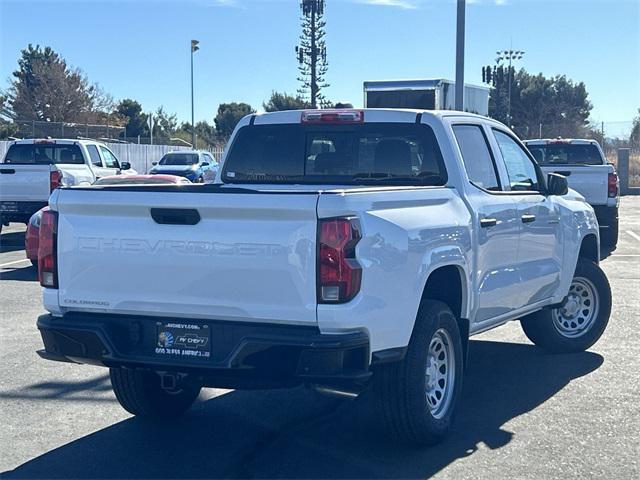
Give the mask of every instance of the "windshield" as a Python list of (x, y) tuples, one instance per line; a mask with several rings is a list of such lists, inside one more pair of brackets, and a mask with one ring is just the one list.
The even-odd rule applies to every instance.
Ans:
[(198, 154), (189, 154), (175, 153), (165, 155), (159, 162), (160, 165), (181, 166), (187, 166), (199, 163), (198, 162)]
[(54, 164), (84, 164), (84, 158), (78, 145), (74, 144), (12, 144), (5, 157), (4, 163), (11, 164), (43, 164), (47, 165)]
[(230, 150), (224, 169), (223, 178), (226, 183), (262, 183), (346, 184), (353, 185), (391, 184), (408, 185), (445, 185), (447, 178), (440, 151), (434, 134), (429, 126), (410, 123), (403, 124), (371, 123), (358, 125), (313, 125), (291, 124), (248, 126), (241, 129)]
[(546, 145), (528, 145), (528, 148), (539, 164), (544, 165), (564, 164), (571, 165), (601, 165), (605, 163), (597, 146), (593, 144), (548, 144)]

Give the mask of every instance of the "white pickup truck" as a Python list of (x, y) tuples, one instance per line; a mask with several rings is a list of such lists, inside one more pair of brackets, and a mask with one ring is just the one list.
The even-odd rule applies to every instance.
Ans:
[(44, 139), (17, 140), (11, 143), (0, 165), (0, 230), (4, 224), (11, 222), (27, 223), (32, 215), (46, 205), (52, 191), (59, 186), (89, 185), (100, 177), (118, 174), (122, 172), (135, 173), (127, 162), (120, 164), (115, 156), (107, 146), (99, 142), (86, 140)]
[(45, 359), (109, 366), (113, 389), (123, 408), (135, 414), (163, 418), (186, 411), (204, 387), (261, 388), (304, 384), (356, 392), (372, 387), (390, 431), (405, 441), (422, 444), (437, 442), (449, 430), (461, 390), (469, 336), (519, 318), (530, 340), (550, 352), (579, 352), (593, 345), (604, 331), (610, 315), (611, 295), (607, 279), (599, 267), (598, 225), (592, 208), (558, 174), (545, 177), (527, 150), (504, 125), (483, 117), (453, 111), (369, 110), (284, 111), (246, 117), (235, 129), (215, 185), (62, 188), (55, 191), (41, 221), (39, 271), (47, 313), (37, 320), (45, 348), (38, 353)]
[(620, 191), (618, 177), (614, 167), (606, 161), (605, 155), (597, 141), (585, 139), (560, 139), (551, 139), (528, 140), (524, 142), (545, 173), (558, 173), (566, 177), (570, 187), (585, 197), (586, 201), (593, 207), (599, 223), (602, 247), (607, 253), (615, 250), (618, 241), (619, 227), (618, 212)]

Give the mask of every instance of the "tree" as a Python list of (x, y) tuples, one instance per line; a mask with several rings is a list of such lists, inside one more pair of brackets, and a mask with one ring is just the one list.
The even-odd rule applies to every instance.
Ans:
[(638, 110), (638, 116), (634, 119), (629, 141), (631, 147), (636, 147), (634, 148), (640, 147), (640, 107)]
[(296, 96), (290, 95), (285, 92), (282, 93), (273, 91), (268, 101), (263, 103), (263, 107), (266, 112), (271, 112), (289, 110), (295, 110), (311, 108), (311, 105), (300, 96)]
[(300, 43), (296, 48), (299, 65), (299, 75), (298, 80), (302, 84), (298, 92), (302, 98), (308, 98), (312, 109), (325, 104), (326, 100), (320, 91), (330, 85), (325, 80), (325, 75), (328, 69), (326, 50), (326, 44), (324, 40), (326, 23), (324, 19), (325, 0), (302, 0), (301, 4), (302, 16), (302, 32), (300, 38)]
[[(542, 126), (543, 136), (563, 136), (568, 137), (585, 135), (590, 129), (588, 120), (592, 105), (589, 101), (585, 84), (574, 82), (563, 75), (548, 78), (541, 74), (532, 75), (522, 69), (512, 74), (511, 97), (511, 125), (519, 135), (527, 137), (538, 136)], [(489, 116), (505, 123), (509, 123), (507, 116), (509, 77), (508, 67), (498, 66), (493, 69), (491, 76), (492, 87), (489, 104)]]
[(168, 139), (177, 131), (177, 116), (174, 114), (168, 114), (161, 105), (154, 114), (154, 126), (153, 131), (154, 137), (159, 139), (161, 138)]
[(122, 99), (116, 107), (115, 112), (120, 115), (125, 119), (125, 125), (127, 137), (135, 137), (139, 136), (144, 137), (149, 136), (149, 132), (147, 124), (148, 116), (142, 112), (142, 107), (140, 103), (131, 99)]
[(49, 47), (43, 48), (29, 44), (21, 53), (17, 70), (13, 72), (13, 79), (6, 94), (8, 115), (15, 120), (36, 120), (58, 122), (88, 122), (98, 119), (108, 119), (113, 109), (112, 98), (96, 85), (92, 85), (80, 70), (70, 68), (64, 59)]
[(239, 103), (233, 102), (231, 103), (224, 103), (219, 106), (217, 114), (215, 118), (216, 131), (220, 137), (227, 138), (231, 135), (236, 125), (245, 116), (256, 112), (251, 106), (245, 103)]

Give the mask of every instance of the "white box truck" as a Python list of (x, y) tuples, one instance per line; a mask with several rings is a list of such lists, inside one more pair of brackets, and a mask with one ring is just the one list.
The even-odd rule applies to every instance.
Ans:
[[(364, 81), (364, 108), (404, 108), (434, 110), (455, 110), (455, 82), (444, 79), (420, 79), (414, 80)], [(465, 111), (482, 115), (488, 115), (488, 107), (490, 88), (488, 87), (465, 84), (464, 92), (465, 98)]]

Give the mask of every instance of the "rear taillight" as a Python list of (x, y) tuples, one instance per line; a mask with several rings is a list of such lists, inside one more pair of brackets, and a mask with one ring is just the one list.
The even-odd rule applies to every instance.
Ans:
[(50, 192), (52, 192), (57, 188), (61, 186), (62, 182), (62, 173), (59, 171), (55, 170), (50, 172)]
[(361, 267), (355, 258), (356, 245), (361, 237), (361, 233), (358, 220), (349, 218), (321, 219), (318, 224), (319, 235), (318, 248), (318, 303), (345, 303), (354, 298), (360, 290), (361, 278)]
[(617, 173), (613, 172), (608, 174), (608, 197), (610, 198), (614, 198), (618, 196), (619, 188), (619, 181)]
[(39, 232), (38, 261), (38, 270), (40, 283), (43, 287), (52, 288), (58, 288), (57, 250), (57, 233), (58, 215), (56, 211), (43, 211)]

